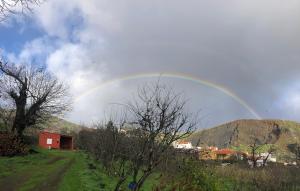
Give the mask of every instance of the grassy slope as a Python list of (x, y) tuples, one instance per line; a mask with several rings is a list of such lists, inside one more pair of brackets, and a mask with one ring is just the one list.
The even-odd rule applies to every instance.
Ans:
[(81, 126), (65, 120), (57, 117), (52, 117), (43, 124), (39, 125), (39, 128), (44, 129), (50, 130), (67, 133), (73, 132), (77, 133), (81, 130)]
[[(38, 149), (39, 153), (26, 156), (21, 156), (10, 158), (4, 157), (0, 158), (0, 191), (15, 190), (25, 191), (30, 190), (46, 190), (73, 191), (91, 191), (96, 190), (111, 191), (116, 183), (115, 179), (106, 175), (99, 165), (98, 165), (85, 154), (81, 152), (59, 151), (52, 150), (52, 151)], [(152, 176), (149, 181), (147, 181), (144, 187), (144, 190), (152, 190), (152, 186), (156, 181), (155, 176)], [(98, 168), (89, 170), (88, 166), (92, 163)], [(126, 185), (124, 185), (125, 189)]]

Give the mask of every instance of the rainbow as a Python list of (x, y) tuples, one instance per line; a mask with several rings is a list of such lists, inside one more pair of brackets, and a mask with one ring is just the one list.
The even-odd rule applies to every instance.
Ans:
[(137, 79), (146, 78), (161, 77), (174, 78), (178, 79), (191, 81), (205, 86), (213, 88), (219, 91), (232, 98), (242, 106), (257, 119), (261, 119), (261, 118), (257, 112), (251, 107), (247, 104), (247, 102), (237, 95), (232, 91), (225, 87), (220, 85), (213, 82), (212, 82), (198, 78), (189, 74), (170, 72), (166, 72), (168, 73), (142, 73), (129, 75), (109, 80), (105, 81), (98, 85), (92, 88), (80, 95), (74, 98), (75, 103), (87, 95), (91, 94), (102, 87), (109, 84), (117, 82), (122, 81)]

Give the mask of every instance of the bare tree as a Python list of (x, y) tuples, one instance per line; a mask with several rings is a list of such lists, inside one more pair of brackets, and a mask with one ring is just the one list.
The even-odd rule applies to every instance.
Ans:
[(23, 13), (27, 11), (32, 11), (32, 6), (39, 4), (42, 1), (40, 0), (0, 0), (0, 22), (6, 19), (10, 14), (14, 14), (18, 12), (22, 12)]
[(0, 93), (1, 103), (11, 103), (11, 108), (6, 108), (14, 111), (14, 118), (12, 128), (12, 132), (16, 132), (21, 137), (23, 132), (27, 127), (31, 127), (43, 121), (52, 115), (58, 115), (69, 109), (71, 103), (68, 94), (68, 88), (44, 68), (40, 68), (34, 65), (27, 65), (23, 64), (19, 65), (8, 63), (0, 59)]
[(117, 124), (110, 120), (107, 124), (103, 125), (98, 125), (98, 128), (96, 132), (96, 141), (94, 147), (95, 148), (94, 152), (96, 159), (100, 161), (103, 166), (108, 174), (117, 178), (118, 180), (114, 190), (118, 191), (122, 185), (131, 174), (132, 172), (132, 158), (131, 152), (134, 147), (134, 140), (119, 130), (124, 127), (125, 123)]
[(135, 101), (125, 105), (125, 111), (122, 111), (122, 117), (116, 119), (116, 115), (108, 120), (110, 121), (104, 125), (98, 125), (96, 131), (90, 136), (85, 136), (90, 133), (81, 132), (79, 137), (84, 136), (81, 138), (87, 137), (88, 140), (83, 143), (84, 147), (92, 153), (101, 163), (109, 174), (118, 178), (118, 183), (116, 184), (115, 191), (119, 190), (122, 184), (132, 176), (133, 181), (129, 185), (136, 190), (140, 190), (145, 181), (162, 162), (168, 158), (168, 154), (172, 149), (171, 144), (175, 141), (186, 137), (191, 134), (197, 124), (195, 116), (185, 111), (186, 103), (181, 94), (177, 94), (171, 89), (166, 86), (161, 85), (158, 83), (153, 85), (146, 85), (142, 88), (138, 89), (138, 94)]
[(249, 159), (252, 163), (252, 165), (254, 168), (257, 167), (257, 161), (261, 158), (258, 155), (258, 151), (262, 146), (263, 145), (259, 144), (259, 140), (257, 138), (253, 137), (252, 138), (252, 142), (249, 146), (250, 150), (250, 155), (251, 155)]
[[(256, 137), (258, 136), (253, 136), (249, 139), (251, 139), (251, 144), (249, 145), (248, 146), (250, 150), (250, 155), (249, 159), (252, 163), (252, 165), (254, 168), (258, 166), (257, 162), (258, 160), (262, 160), (262, 166), (266, 166), (266, 164), (269, 158), (276, 150), (275, 146), (268, 143), (268, 141), (262, 142)], [(260, 153), (264, 147), (268, 147), (266, 146), (270, 147), (266, 150), (267, 154), (263, 156), (261, 156), (261, 153)]]
[[(140, 190), (146, 179), (152, 174), (154, 169), (163, 161), (164, 155), (174, 141), (184, 138), (191, 134), (197, 124), (196, 117), (190, 113), (186, 112), (186, 102), (183, 98), (182, 94), (176, 94), (171, 88), (158, 82), (151, 85), (145, 85), (139, 89), (135, 101), (128, 104), (127, 107), (132, 117), (132, 121), (136, 126), (135, 134), (131, 135), (132, 138), (136, 137), (138, 141), (138, 146), (131, 151), (134, 157), (133, 164), (134, 165), (133, 180), (136, 183), (135, 190)], [(141, 176), (137, 177), (140, 172)]]
[(266, 166), (268, 160), (271, 155), (274, 154), (275, 150), (276, 152), (276, 147), (275, 149), (274, 145), (271, 145), (267, 151), (267, 157), (266, 155), (263, 159), (263, 166)]
[(300, 161), (300, 143), (297, 142), (293, 144), (289, 144), (288, 147), (290, 151), (291, 152), (295, 155), (295, 159), (298, 161)]

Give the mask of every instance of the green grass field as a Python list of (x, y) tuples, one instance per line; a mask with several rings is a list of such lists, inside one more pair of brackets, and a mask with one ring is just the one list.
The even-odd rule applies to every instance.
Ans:
[[(116, 178), (107, 176), (100, 164), (91, 157), (83, 152), (79, 151), (69, 151), (49, 150), (35, 149), (38, 153), (25, 156), (9, 157), (0, 157), (0, 191), (35, 191), (39, 190), (48, 191), (112, 191), (117, 183)], [(265, 168), (257, 169), (250, 169), (244, 164), (235, 164), (225, 167), (215, 164), (202, 165), (197, 161), (186, 164), (185, 170), (183, 174), (177, 173), (166, 173), (162, 177), (160, 173), (154, 173), (146, 182), (142, 189), (145, 191), (150, 191), (155, 190), (154, 185), (159, 186), (160, 190), (169, 191), (174, 189), (183, 191), (198, 190), (208, 191), (239, 190), (300, 190), (299, 179), (299, 168), (291, 167), (285, 167), (281, 165), (271, 165)], [(124, 191), (128, 190), (127, 186), (131, 179), (128, 179), (121, 189)]]
[[(113, 190), (116, 183), (115, 179), (106, 175), (98, 164), (93, 161), (87, 154), (79, 151), (68, 151), (48, 150), (36, 149), (38, 153), (25, 156), (20, 156), (8, 158), (9, 157), (0, 157), (0, 191), (16, 191), (14, 190), (22, 191), (33, 190), (53, 191), (57, 190), (62, 191), (89, 191), (98, 190), (109, 191)], [(153, 185), (156, 180), (154, 175), (144, 186), (144, 191), (152, 190)], [(97, 168), (88, 168), (91, 164)]]

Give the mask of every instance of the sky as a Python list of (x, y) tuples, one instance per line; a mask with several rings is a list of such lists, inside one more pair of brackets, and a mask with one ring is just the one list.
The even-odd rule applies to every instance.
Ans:
[(283, 1), (279, 0), (212, 0), (208, 1), (202, 0), (156, 0), (148, 1), (130, 0), (120, 1), (98, 0), (47, 0), (34, 8), (31, 14), (10, 16), (5, 22), (0, 23), (0, 53), (12, 62), (45, 64), (51, 72), (70, 86), (70, 90), (74, 100), (73, 110), (65, 115), (66, 119), (78, 123), (88, 123), (101, 121), (115, 103), (123, 103), (133, 99), (137, 88), (158, 79), (171, 86), (178, 92), (183, 92), (188, 101), (188, 111), (199, 112), (201, 120), (199, 128), (211, 127), (231, 120), (250, 118), (284, 119), (300, 121), (300, 17), (300, 1), (296, 0)]

